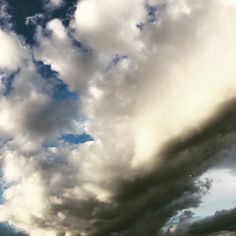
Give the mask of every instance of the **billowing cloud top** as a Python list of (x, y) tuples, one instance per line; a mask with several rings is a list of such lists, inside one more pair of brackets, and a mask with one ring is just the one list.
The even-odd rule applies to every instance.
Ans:
[(104, 236), (121, 235), (125, 236), (190, 235), (229, 235), (236, 232), (236, 209), (219, 211), (214, 215), (199, 220), (194, 218), (190, 210), (199, 206), (202, 198), (210, 189), (212, 181), (201, 177), (209, 169), (223, 168), (233, 172), (235, 165), (233, 158), (236, 124), (236, 45), (236, 3), (228, 0), (135, 0), (128, 1), (92, 0), (71, 1), (44, 0), (38, 8), (32, 3), (21, 3), (1, 1), (0, 12), (0, 142), (1, 188), (0, 221), (4, 223), (2, 230), (7, 235), (6, 223), (16, 230), (11, 235), (48, 236)]

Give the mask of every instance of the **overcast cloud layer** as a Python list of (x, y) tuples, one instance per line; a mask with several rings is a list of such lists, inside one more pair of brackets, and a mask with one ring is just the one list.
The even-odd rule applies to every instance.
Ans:
[[(2, 200), (0, 206), (0, 221), (7, 223), (16, 230), (8, 235), (49, 236), (185, 236), (236, 235), (236, 208), (217, 212), (212, 216), (196, 220), (189, 209), (198, 207), (203, 196), (210, 191), (212, 182), (209, 178), (198, 178), (207, 171), (216, 168), (225, 168), (235, 174), (234, 148), (236, 135), (236, 3), (232, 0), (99, 0), (82, 0), (72, 6), (66, 17), (48, 17), (68, 6), (65, 0), (43, 0), (43, 11), (25, 18), (25, 26), (35, 30), (20, 35), (9, 3), (0, 0), (0, 156)], [(0, 229), (7, 235), (9, 230), (4, 224)]]

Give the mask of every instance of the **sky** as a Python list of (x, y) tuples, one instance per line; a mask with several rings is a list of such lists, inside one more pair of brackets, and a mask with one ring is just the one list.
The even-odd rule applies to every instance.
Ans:
[(8, 236), (236, 236), (236, 68), (236, 1), (231, 0), (74, 0), (0, 0), (0, 235)]

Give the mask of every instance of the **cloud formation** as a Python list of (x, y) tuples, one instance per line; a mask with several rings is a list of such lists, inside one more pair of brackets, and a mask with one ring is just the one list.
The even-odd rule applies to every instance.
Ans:
[(235, 222), (236, 214), (235, 209), (231, 209), (233, 210), (229, 210), (217, 211), (214, 216), (208, 217), (202, 220), (195, 222), (191, 224), (181, 225), (175, 229), (174, 235), (178, 236), (177, 235), (181, 236), (186, 235), (191, 235), (195, 236), (204, 235), (231, 235), (233, 231), (235, 235), (236, 227)]
[[(113, 235), (142, 236), (166, 235), (164, 227), (172, 217), (177, 215), (179, 211), (198, 206), (202, 196), (210, 189), (210, 181), (197, 178), (203, 173), (216, 165), (219, 160), (214, 156), (234, 144), (236, 124), (235, 101), (236, 82), (235, 78), (236, 44), (236, 6), (225, 0), (212, 1), (192, 0), (109, 1), (83, 0), (78, 2), (70, 24), (66, 26), (62, 19), (56, 18), (38, 27), (34, 36), (36, 43), (30, 47), (11, 29), (0, 29), (0, 50), (4, 52), (0, 58), (1, 81), (9, 80), (9, 74), (14, 74), (9, 91), (5, 94), (6, 82), (0, 85), (0, 115), (0, 146), (1, 182), (4, 189), (3, 202), (0, 206), (0, 220), (9, 224), (31, 236), (109, 236)], [(179, 224), (172, 235), (205, 235), (227, 231), (235, 231), (233, 211), (222, 212), (198, 222)], [(59, 138), (66, 133), (88, 134), (94, 139), (82, 144), (71, 144)], [(63, 85), (67, 92), (78, 94), (74, 99), (58, 99), (53, 96), (58, 84)], [(58, 7), (63, 1), (50, 1), (53, 6)], [(43, 65), (44, 71), (38, 71), (38, 64)]]

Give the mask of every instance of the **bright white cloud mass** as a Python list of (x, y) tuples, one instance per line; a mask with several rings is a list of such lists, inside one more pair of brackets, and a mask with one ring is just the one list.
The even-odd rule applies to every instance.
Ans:
[[(236, 128), (236, 5), (234, 1), (220, 0), (80, 0), (71, 8), (65, 19), (56, 13), (67, 6), (64, 0), (43, 1), (45, 12), (30, 13), (23, 20), (25, 27), (34, 27), (34, 30), (21, 32), (14, 21), (14, 8), (5, 1), (0, 1), (0, 165), (2, 197), (0, 208), (0, 221), (8, 224), (16, 230), (30, 236), (165, 236), (236, 235), (236, 209), (232, 197), (235, 192), (230, 186), (236, 186), (235, 174), (236, 166), (235, 154)], [(209, 191), (208, 206), (213, 198), (220, 202), (211, 207), (216, 213), (210, 216), (206, 209), (193, 210), (203, 205)], [(30, 37), (35, 41), (31, 44), (27, 43)], [(217, 185), (213, 185), (218, 181), (224, 181)], [(201, 219), (196, 213), (201, 211)], [(10, 235), (19, 235), (16, 231)], [(88, 140), (81, 139), (88, 136)]]

